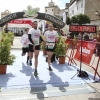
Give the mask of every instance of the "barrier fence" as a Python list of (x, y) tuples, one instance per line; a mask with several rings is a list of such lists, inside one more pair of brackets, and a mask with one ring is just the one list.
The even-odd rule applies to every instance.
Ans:
[(66, 56), (68, 59), (68, 63), (69, 65), (73, 65), (73, 64), (77, 65), (76, 61), (79, 61), (80, 63), (81, 46), (81, 42), (82, 44), (82, 63), (83, 63), (94, 70), (94, 81), (96, 78), (96, 74), (99, 78), (100, 81), (100, 74), (99, 70), (100, 64), (100, 54), (99, 56), (95, 56), (94, 52), (98, 44), (99, 46), (100, 44), (100, 43), (96, 42), (88, 41), (83, 41), (70, 39), (66, 39), (66, 43), (68, 44), (68, 48)]

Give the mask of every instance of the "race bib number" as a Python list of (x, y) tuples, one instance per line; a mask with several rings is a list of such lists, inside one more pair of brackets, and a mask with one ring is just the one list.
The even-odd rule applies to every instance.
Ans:
[(38, 41), (34, 41), (34, 44), (37, 45), (38, 45)]
[(51, 43), (48, 44), (48, 49), (53, 49), (55, 44)]
[(29, 46), (26, 46), (27, 49)]

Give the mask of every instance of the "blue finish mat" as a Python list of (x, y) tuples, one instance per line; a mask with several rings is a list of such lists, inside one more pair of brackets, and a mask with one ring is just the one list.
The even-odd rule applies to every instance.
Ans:
[(56, 62), (51, 65), (53, 69), (53, 72), (51, 73), (49, 73), (48, 69), (48, 65), (45, 61), (45, 55), (44, 57), (42, 51), (40, 52), (39, 57), (38, 72), (39, 74), (37, 78), (33, 76), (34, 70), (34, 58), (33, 61), (33, 66), (30, 66), (32, 67), (26, 65), (26, 60), (27, 56), (22, 57), (21, 55), (21, 51), (19, 50), (16, 51), (11, 51), (13, 55), (14, 54), (15, 54), (17, 58), (16, 59), (16, 60), (12, 66), (8, 66), (7, 69), (7, 74), (3, 75), (0, 75), (0, 87), (3, 88), (17, 88), (34, 87), (38, 87), (46, 85), (46, 86), (49, 85), (57, 86), (58, 85), (63, 85), (67, 86), (65, 85), (76, 84), (83, 84), (87, 82), (90, 83), (90, 82), (94, 82), (93, 77), (93, 76), (89, 74), (89, 76), (90, 80), (89, 81), (86, 77), (86, 79), (80, 78), (76, 76), (72, 79), (70, 78), (73, 77), (77, 72), (77, 67), (75, 66), (70, 66), (66, 63), (67, 64), (61, 64), (61, 65)]

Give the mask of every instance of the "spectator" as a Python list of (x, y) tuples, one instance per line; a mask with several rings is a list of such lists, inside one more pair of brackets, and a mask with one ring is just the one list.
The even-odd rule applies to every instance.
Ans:
[(79, 33), (79, 34), (77, 38), (77, 39), (81, 40), (82, 34), (83, 33)]
[(84, 39), (85, 41), (89, 41), (89, 37), (87, 33), (84, 34)]
[(93, 39), (93, 33), (90, 33), (89, 36), (89, 40), (92, 41)]

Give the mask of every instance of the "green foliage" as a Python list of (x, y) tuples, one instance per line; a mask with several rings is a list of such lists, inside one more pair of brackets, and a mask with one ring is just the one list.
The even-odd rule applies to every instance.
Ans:
[(70, 21), (70, 17), (67, 17), (66, 19), (66, 23), (68, 26), (71, 22)]
[(71, 19), (71, 24), (76, 24), (78, 21), (77, 16), (73, 16)]
[(10, 53), (11, 47), (11, 37), (8, 37), (8, 34), (7, 34), (3, 32), (2, 35), (2, 40), (0, 42), (0, 65), (12, 65), (13, 64), (16, 57)]
[(11, 42), (13, 42), (14, 38), (14, 33), (10, 32), (7, 33), (3, 32), (2, 33), (2, 37), (5, 38), (3, 37), (8, 36)]
[(71, 24), (81, 24), (79, 25), (90, 23), (90, 19), (87, 15), (83, 14), (78, 14), (80, 15), (76, 15), (71, 18)]
[(45, 50), (46, 48), (46, 46), (42, 41), (41, 46), (41, 50)]
[[(40, 48), (43, 50), (47, 49), (46, 48), (46, 43), (44, 42), (42, 42)], [(45, 40), (44, 35), (41, 35), (41, 37), (44, 41)]]
[(66, 55), (67, 47), (67, 43), (66, 45), (65, 40), (66, 39), (62, 38), (62, 36), (59, 36), (59, 40), (56, 45), (54, 53), (55, 53), (55, 55), (59, 57), (60, 56), (65, 56)]
[(11, 40), (12, 43), (14, 39), (14, 33), (10, 32), (8, 32), (8, 36)]

